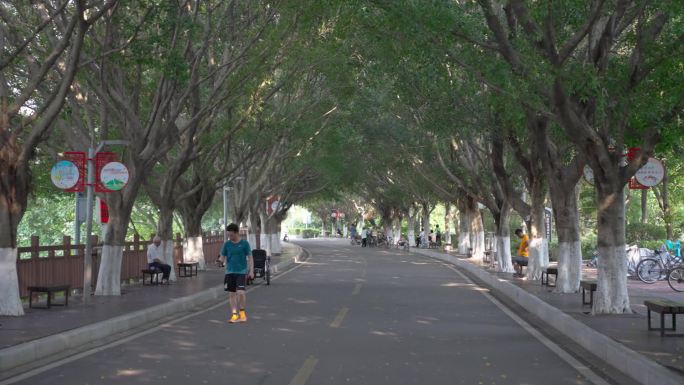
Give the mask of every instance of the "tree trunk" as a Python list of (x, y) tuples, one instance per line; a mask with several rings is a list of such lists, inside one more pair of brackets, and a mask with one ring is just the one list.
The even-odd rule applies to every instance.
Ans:
[(161, 206), (159, 209), (160, 213), (157, 234), (161, 239), (162, 241), (160, 246), (162, 251), (162, 259), (164, 262), (172, 267), (169, 279), (171, 281), (176, 281), (177, 279), (175, 270), (174, 251), (173, 228), (173, 211)]
[(501, 272), (512, 273), (514, 272), (511, 255), (510, 224), (511, 208), (508, 204), (504, 203), (501, 210), (497, 213), (492, 213), (496, 223), (495, 246), (497, 262), (497, 271)]
[(471, 236), (470, 233), (470, 222), (468, 218), (467, 201), (467, 197), (462, 197), (464, 198), (459, 199), (459, 221), (458, 225), (459, 233), (459, 238), (458, 253), (464, 255), (468, 254), (471, 246), (470, 241)]
[(531, 194), (531, 216), (529, 252), (527, 275), (528, 279), (533, 280), (540, 280), (543, 269), (547, 267), (549, 262), (548, 249), (548, 240), (545, 235), (545, 220), (544, 191), (541, 179), (536, 178), (532, 181)]
[(452, 220), (451, 209), (452, 207), (450, 203), (447, 203), (446, 205), (444, 221), (444, 231), (442, 235), (444, 245), (445, 244), (451, 244), (451, 224)]
[(423, 202), (422, 205), (422, 230), (424, 230), (424, 233), (427, 240), (429, 235), (430, 229), (430, 206), (428, 202)]
[(258, 217), (250, 212), (248, 215), (248, 220), (249, 226), (247, 239), (252, 249), (259, 249), (261, 245), (260, 244), (258, 236)]
[(282, 254), (282, 247), (281, 238), (282, 230), (281, 232), (282, 226), (282, 221), (279, 217), (273, 220), (273, 224), (271, 236), (272, 236), (271, 241), (271, 248), (272, 254), (277, 256)]
[(95, 295), (112, 295), (116, 296), (121, 295), (121, 269), (124, 245), (132, 208), (132, 202), (124, 202), (121, 197), (113, 198), (108, 200), (109, 212), (109, 221), (105, 235), (102, 249), (100, 265), (97, 280)]
[(473, 261), (480, 263), (484, 257), (485, 246), (484, 237), (484, 227), (481, 213), (478, 207), (478, 203), (473, 197), (468, 197), (467, 205), (466, 209), (468, 213), (469, 225), (471, 233), (471, 243), (472, 253), (471, 257)]
[(416, 229), (417, 215), (417, 211), (413, 208), (409, 209), (407, 234), (410, 247), (416, 247)]
[(24, 315), (22, 303), (20, 297), (17, 270), (17, 247), (4, 247), (0, 249), (0, 293), (3, 293), (0, 297), (0, 315), (5, 316), (19, 316)]
[(569, 190), (551, 180), (550, 187), (550, 192), (559, 244), (558, 249), (558, 274), (556, 284), (555, 292), (560, 293), (574, 293), (579, 290), (579, 286), (582, 276), (582, 259), (578, 204), (577, 203), (577, 187), (571, 190)]
[[(597, 289), (592, 310), (593, 314), (614, 314), (631, 313), (627, 284), (627, 261), (625, 249), (626, 242), (625, 237), (625, 211), (623, 185), (617, 182), (605, 181), (595, 178), (598, 200), (598, 251), (599, 255), (598, 264), (598, 276)], [(620, 187), (613, 188), (616, 184)]]
[(184, 241), (183, 246), (184, 262), (199, 262), (199, 269), (205, 270), (206, 264), (203, 247), (203, 240), (201, 222), (201, 216), (191, 214), (182, 212), (182, 216), (186, 234), (186, 238)]
[(25, 211), (26, 205), (27, 193), (24, 197), (12, 196), (3, 192), (0, 201), (0, 239), (0, 294), (0, 316), (19, 316), (24, 315), (23, 307), (20, 296), (17, 268), (17, 246), (16, 241), (18, 225)]

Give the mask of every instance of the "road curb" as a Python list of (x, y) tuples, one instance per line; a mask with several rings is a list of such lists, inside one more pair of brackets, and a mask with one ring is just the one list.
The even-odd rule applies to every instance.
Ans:
[(415, 252), (433, 258), (453, 264), (467, 271), (488, 285), (500, 295), (507, 297), (531, 313), (535, 315), (560, 333), (574, 341), (584, 348), (638, 382), (647, 385), (679, 385), (683, 382), (682, 377), (656, 362), (602, 334), (593, 329), (517, 286), (499, 278), (480, 268), (453, 256), (428, 250), (411, 249)]
[[(35, 361), (40, 360), (67, 350), (74, 349), (89, 343), (150, 323), (177, 313), (187, 311), (203, 303), (214, 300), (224, 296), (223, 284), (188, 296), (170, 300), (169, 302), (80, 327), (13, 346), (0, 350), (0, 372), (4, 372)], [(302, 247), (292, 244), (298, 249), (297, 254), (292, 258), (274, 265), (276, 271), (282, 271), (294, 264), (299, 262), (305, 253)]]

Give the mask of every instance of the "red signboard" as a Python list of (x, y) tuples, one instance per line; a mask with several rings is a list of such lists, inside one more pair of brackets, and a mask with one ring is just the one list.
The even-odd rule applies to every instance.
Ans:
[[(637, 190), (642, 189), (648, 189), (648, 187), (642, 185), (637, 181), (635, 177), (632, 177), (629, 181), (629, 189)], [(636, 147), (632, 147), (628, 149), (627, 156), (627, 160), (630, 161), (635, 158), (637, 154), (640, 150), (640, 148)]]
[(637, 181), (635, 177), (631, 177), (629, 181), (629, 189), (643, 190), (648, 189), (650, 188), (646, 186), (644, 186)]
[(65, 152), (62, 158), (71, 162), (78, 168), (79, 172), (79, 178), (77, 184), (73, 187), (69, 189), (65, 189), (64, 191), (71, 192), (83, 192), (85, 188), (86, 174), (86, 156), (85, 152)]
[(112, 192), (112, 190), (108, 189), (101, 182), (100, 177), (100, 172), (105, 165), (109, 163), (117, 160), (117, 154), (112, 152), (97, 152), (95, 159), (95, 180), (95, 192)]
[(103, 225), (108, 223), (109, 216), (108, 211), (108, 207), (106, 203), (103, 199), (98, 199), (99, 203), (100, 221)]

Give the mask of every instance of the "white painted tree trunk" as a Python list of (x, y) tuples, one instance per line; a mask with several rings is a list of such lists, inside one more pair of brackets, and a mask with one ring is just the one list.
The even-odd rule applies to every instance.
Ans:
[(558, 249), (558, 275), (554, 291), (558, 293), (577, 293), (582, 276), (581, 241), (575, 241), (573, 242), (559, 242)]
[(393, 230), (392, 225), (387, 225), (389, 226), (384, 226), (384, 234), (386, 238), (386, 239), (390, 239), (393, 235)]
[(470, 241), (471, 236), (470, 231), (470, 227), (469, 220), (465, 209), (460, 211), (459, 212), (459, 222), (458, 227), (459, 231), (458, 238), (459, 239), (458, 250), (459, 254), (467, 255), (471, 246)]
[(408, 224), (407, 235), (410, 247), (416, 247), (416, 234), (415, 230), (416, 224), (416, 216), (415, 212), (409, 214), (408, 220)]
[(482, 261), (484, 257), (485, 247), (485, 233), (483, 230), (473, 233), (472, 248), (472, 255), (471, 260), (478, 262)]
[(199, 262), (199, 269), (205, 270), (206, 266), (205, 258), (203, 248), (203, 238), (200, 234), (199, 236), (188, 236), (184, 244), (184, 261), (189, 262)]
[(398, 243), (401, 237), (401, 220), (397, 219), (396, 218), (393, 222), (392, 235), (392, 242), (395, 246)]
[(0, 248), (0, 316), (18, 316), (25, 315), (20, 297), (17, 268), (17, 248)]
[(548, 243), (545, 238), (536, 237), (530, 239), (529, 248), (529, 254), (527, 272), (528, 279), (533, 280), (540, 280), (543, 269), (548, 266)]
[(512, 273), (514, 272), (512, 261), (510, 248), (511, 244), (510, 236), (496, 236), (495, 239), (496, 254), (497, 260), (497, 271), (501, 272)]
[(251, 248), (254, 249), (257, 247), (256, 236), (256, 234), (250, 231), (249, 230), (247, 237), (247, 239), (249, 243)]
[[(598, 252), (601, 257), (598, 260), (597, 290), (594, 298), (593, 313), (598, 314), (614, 314), (631, 313), (631, 309), (627, 287), (627, 260), (626, 256), (625, 245), (614, 247), (598, 247)], [(615, 256), (612, 258), (607, 258), (602, 256)]]
[[(162, 260), (167, 264), (171, 266), (171, 270), (169, 278), (170, 281), (177, 281), (177, 278), (175, 270), (174, 252), (174, 244), (173, 240), (162, 240), (160, 247), (162, 251)], [(183, 259), (187, 261), (187, 256)]]
[(625, 217), (624, 194), (621, 187), (614, 189), (608, 183), (604, 182), (606, 186), (602, 186), (596, 181), (598, 200), (598, 251), (600, 256), (598, 263), (597, 289), (592, 310), (593, 314), (614, 314), (631, 313), (631, 309), (627, 287), (627, 262), (625, 246)]
[(281, 234), (282, 233), (278, 232), (274, 234), (271, 234), (271, 249), (272, 255), (281, 255), (282, 253)]
[(480, 263), (484, 259), (485, 245), (485, 237), (484, 226), (481, 213), (475, 200), (469, 197), (468, 202), (468, 209), (467, 207), (469, 222), (469, 226), (472, 238), (470, 241), (471, 243), (472, 253), (471, 257), (473, 261)]
[(121, 295), (121, 271), (123, 251), (124, 247), (120, 245), (109, 245), (105, 244), (102, 249), (101, 260), (97, 280), (95, 295), (116, 296)]

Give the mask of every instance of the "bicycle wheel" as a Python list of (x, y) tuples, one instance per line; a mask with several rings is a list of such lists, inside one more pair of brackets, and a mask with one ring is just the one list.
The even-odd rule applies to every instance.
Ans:
[(678, 267), (671, 270), (668, 275), (668, 283), (673, 290), (679, 292), (684, 292), (684, 267)]
[(658, 260), (651, 258), (648, 258), (641, 260), (637, 266), (637, 276), (642, 282), (650, 284), (654, 283), (660, 279), (663, 274), (663, 268)]

